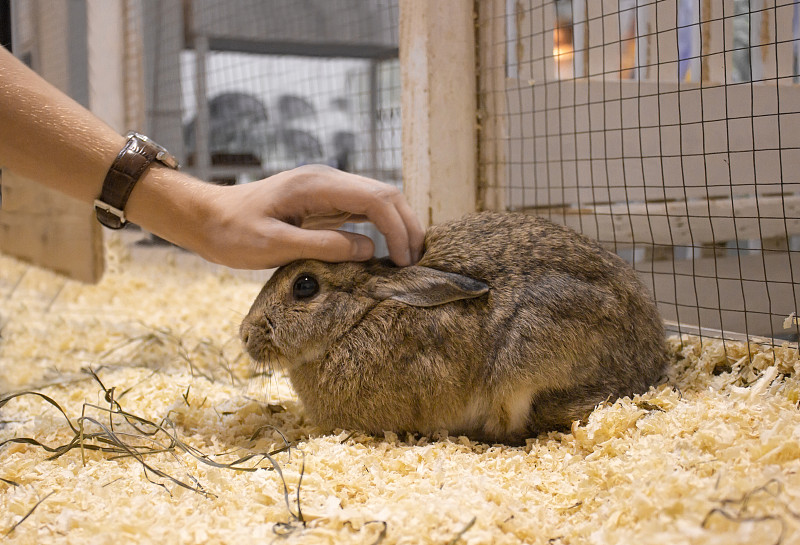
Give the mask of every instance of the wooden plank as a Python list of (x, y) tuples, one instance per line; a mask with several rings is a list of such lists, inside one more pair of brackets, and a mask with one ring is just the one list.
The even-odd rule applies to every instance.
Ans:
[(637, 4), (635, 9), (636, 25), (636, 44), (635, 48), (636, 66), (634, 79), (644, 80), (648, 79), (653, 71), (653, 58), (657, 50), (654, 43), (657, 38), (655, 19), (656, 7), (654, 3), (648, 3), (642, 2)]
[[(125, 130), (137, 130), (146, 134), (146, 104), (144, 78), (144, 53), (145, 45), (143, 39), (143, 21), (144, 5), (139, 1), (123, 0), (124, 31), (124, 55), (123, 64), (124, 106), (123, 110), (125, 118), (124, 124)], [(175, 154), (179, 152), (177, 150), (171, 153)]]
[(794, 42), (794, 56), (796, 60), (800, 63), (800, 7), (796, 4), (792, 7), (794, 7), (793, 21), (795, 21), (794, 25), (793, 23), (794, 29), (793, 36)]
[(265, 52), (271, 50), (275, 54), (280, 47), (294, 46), (296, 52), (301, 51), (300, 45), (318, 45), (316, 49), (320, 54), (335, 49), (352, 54), (372, 50), (376, 52), (395, 52), (397, 47), (397, 31), (392, 3), (386, 0), (375, 0), (368, 2), (361, 0), (320, 0), (255, 2), (251, 0), (193, 0), (189, 2), (178, 2), (186, 5), (192, 27), (190, 35), (202, 35), (220, 40), (212, 40), (218, 45), (230, 43), (240, 48), (255, 46), (252, 52)]
[(587, 76), (588, 68), (588, 45), (587, 41), (588, 35), (587, 8), (587, 4), (588, 0), (572, 0), (573, 28), (573, 72), (575, 78), (582, 78)]
[[(55, 191), (20, 177), (7, 170), (3, 172), (2, 197), (2, 209), (0, 213), (0, 251), (84, 282), (97, 282), (102, 275), (104, 259), (101, 229), (89, 205), (75, 201)], [(18, 15), (30, 18), (20, 26), (34, 30), (17, 43), (22, 47), (14, 54), (30, 56), (34, 68), (47, 80), (82, 104), (89, 105), (91, 95), (86, 53), (86, 40), (93, 39), (88, 34), (104, 30), (98, 27), (86, 29), (88, 13), (81, 10), (105, 8), (95, 2), (91, 6), (59, 0), (35, 2), (29, 9), (20, 11)], [(68, 19), (76, 24), (64, 24)]]
[[(197, 109), (195, 120), (195, 133), (194, 162), (191, 173), (201, 180), (210, 180), (211, 159), (210, 152), (210, 113), (207, 89), (208, 79), (207, 74), (209, 45), (207, 36), (194, 36), (193, 42), (195, 55), (194, 63), (195, 67), (195, 102)], [(153, 89), (158, 89), (154, 85)]]
[(800, 137), (794, 129), (800, 121), (800, 87), (751, 84), (708, 86), (700, 82), (603, 81), (602, 77), (570, 81), (535, 84), (509, 79), (506, 83), (508, 136), (507, 158), (509, 166), (510, 207), (563, 206), (605, 202), (709, 198), (753, 194), (800, 182)]
[(783, 320), (793, 312), (797, 312), (800, 295), (800, 254), (768, 252), (737, 256), (674, 261), (644, 261), (635, 265), (639, 275), (654, 295), (663, 319), (702, 327), (769, 337), (783, 334)]
[(656, 80), (660, 82), (677, 82), (679, 78), (678, 33), (678, 11), (677, 0), (665, 0), (656, 4), (656, 25), (657, 37), (656, 41), (657, 47), (654, 60), (657, 64), (655, 75)]
[(621, 63), (621, 52), (619, 10), (619, 0), (602, 0), (598, 2), (589, 2), (587, 7), (588, 23), (588, 75), (593, 76), (615, 79), (619, 78)]
[(435, 2), (424, 0), (401, 0), (400, 5), (400, 54), (402, 85), (402, 144), (404, 191), (411, 205), (424, 223), (431, 224), (454, 218), (475, 210), (477, 193), (476, 167), (477, 163), (476, 136), (477, 98), (475, 56), (475, 23), (472, 3), (459, 0), (443, 0)]
[(130, 129), (126, 126), (125, 101), (125, 79), (127, 75), (124, 71), (125, 47), (125, 25), (122, 0), (87, 0), (88, 62), (89, 96), (89, 108), (93, 113), (116, 131), (123, 134)]
[(4, 253), (83, 282), (95, 283), (102, 275), (104, 266), (101, 227), (94, 217), (91, 207), (16, 175), (4, 169), (2, 188), (2, 210), (0, 214), (0, 247)]
[(506, 19), (505, 0), (487, 0), (478, 4), (479, 74), (479, 151), (480, 155), (478, 167), (478, 208), (484, 210), (505, 210), (507, 206), (507, 191), (506, 126), (505, 83), (506, 61)]
[(732, 26), (733, 4), (732, 0), (701, 0), (701, 66), (702, 72), (701, 81), (705, 83), (718, 84), (727, 82), (726, 71), (728, 64), (725, 57), (732, 41)]
[[(69, 93), (71, 87), (70, 82), (69, 67), (70, 63), (69, 50), (65, 47), (69, 42), (68, 28), (63, 22), (67, 20), (69, 7), (65, 0), (57, 0), (48, 6), (40, 0), (36, 0), (35, 5), (30, 14), (34, 19), (33, 26), (35, 30), (30, 45), (30, 51), (32, 55), (33, 68), (49, 82), (65, 93)], [(85, 103), (87, 97), (79, 97), (78, 102)], [(16, 56), (25, 53), (25, 51), (15, 51)], [(45, 11), (49, 12), (46, 17)]]
[(749, 0), (749, 14), (745, 15), (749, 25), (751, 81), (759, 81), (770, 76), (774, 79), (774, 49), (770, 58), (769, 53), (771, 38), (769, 15), (764, 12), (770, 0)]
[[(541, 0), (538, 12), (535, 10), (531, 15), (534, 20), (543, 22), (543, 34), (535, 36), (534, 48), (531, 51), (539, 61), (539, 65), (543, 66), (544, 76), (538, 78), (538, 81), (548, 81), (560, 78), (559, 68), (554, 55), (555, 51), (555, 39), (554, 30), (556, 26), (556, 10), (555, 3), (545, 0)], [(535, 48), (537, 42), (540, 48)], [(566, 73), (564, 77), (570, 77)], [(532, 79), (537, 80), (536, 75)]]
[(640, 203), (625, 203), (587, 207), (579, 209), (529, 209), (528, 212), (543, 216), (577, 230), (594, 239), (617, 244), (639, 244), (671, 246), (708, 246), (734, 241), (739, 242), (780, 238), (800, 235), (800, 194), (784, 195), (765, 195), (722, 199)]
[(685, 0), (681, 5), (683, 19), (682, 24), (684, 27), (681, 32), (690, 35), (690, 43), (683, 46), (688, 48), (683, 56), (683, 61), (686, 65), (685, 71), (682, 71), (682, 80), (698, 82), (701, 81), (702, 73), (702, 50), (701, 0)]
[[(144, 130), (146, 134), (165, 147), (183, 164), (187, 164), (183, 131), (181, 73), (180, 55), (184, 48), (184, 4), (176, 0), (148, 0), (144, 6), (143, 19), (143, 47), (142, 51), (147, 72), (140, 75), (145, 93), (146, 104), (158, 105), (147, 109)], [(204, 141), (201, 134), (203, 112), (207, 110), (206, 99), (204, 95), (196, 101), (198, 108), (196, 141), (200, 150)], [(198, 66), (195, 73), (198, 78), (205, 74), (205, 65), (199, 66), (202, 55), (199, 50), (204, 50), (208, 43), (207, 39), (201, 38), (202, 44), (196, 44)], [(202, 160), (208, 156), (198, 151), (197, 163), (209, 167)], [(196, 91), (206, 93), (206, 83), (196, 83)], [(200, 179), (209, 180), (207, 170), (201, 173)], [(230, 6), (229, 14), (236, 14), (236, 7)], [(198, 6), (191, 4), (194, 10)]]
[[(508, 53), (511, 70), (509, 75), (530, 82), (538, 82), (551, 81), (559, 77), (558, 64), (554, 55), (556, 53), (555, 45), (556, 9), (554, 3), (547, 0), (530, 0), (526, 2), (507, 2)], [(562, 77), (569, 77), (569, 69), (565, 69)]]
[(793, 84), (792, 78), (796, 75), (794, 60), (796, 46), (800, 41), (794, 34), (794, 17), (800, 6), (794, 2), (783, 5), (778, 5), (769, 12), (774, 25), (776, 75), (779, 84)]
[[(545, 64), (547, 57), (551, 57), (553, 49), (552, 36), (552, 26), (550, 34), (546, 34), (546, 28), (544, 23), (545, 11), (553, 8), (541, 0), (531, 0), (527, 2), (509, 2), (507, 10), (508, 54), (512, 76), (525, 81), (537, 81), (541, 82), (555, 77), (554, 70), (548, 70)], [(542, 51), (550, 51), (545, 56)], [(545, 42), (549, 38), (549, 43)]]

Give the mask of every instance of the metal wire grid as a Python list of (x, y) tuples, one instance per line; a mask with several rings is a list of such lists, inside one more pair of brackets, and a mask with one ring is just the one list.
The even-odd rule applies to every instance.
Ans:
[[(185, 167), (200, 178), (221, 183), (247, 183), (307, 163), (321, 163), (401, 185), (400, 122), (400, 70), (397, 52), (399, 10), (397, 0), (321, 0), (299, 3), (286, 0), (255, 1), (251, 0), (197, 0), (184, 4), (169, 2), (145, 13), (159, 13), (159, 18), (145, 23), (145, 83), (148, 106), (148, 131), (178, 153)], [(386, 253), (385, 240), (373, 226), (355, 225), (345, 228), (373, 237), (378, 255)]]
[[(166, 66), (150, 80), (150, 97), (161, 96), (159, 102), (180, 105), (162, 132), (180, 131), (184, 165), (198, 176), (221, 183), (247, 183), (302, 164), (321, 163), (401, 185), (400, 120), (400, 71), (397, 56), (398, 9), (397, 0), (341, 0), (298, 3), (281, 0), (267, 2), (198, 0), (177, 15), (181, 20), (165, 25), (157, 39), (170, 50), (169, 39), (179, 37), (184, 43), (175, 66)], [(346, 228), (373, 237), (378, 254), (386, 254), (385, 240), (373, 226), (355, 225)], [(153, 66), (165, 62), (153, 54)], [(183, 36), (173, 30), (183, 28)]]
[(548, 217), (600, 240), (631, 262), (652, 290), (663, 315), (678, 331), (733, 338), (760, 336), (798, 340), (797, 323), (784, 330), (785, 319), (797, 309), (800, 251), (800, 178), (800, 115), (798, 2), (766, 0), (659, 0), (556, 0), (506, 1), (482, 8), (479, 29), (481, 47), (502, 51), (502, 55), (482, 55), (480, 100), (485, 115), (499, 117), (481, 145), (498, 149), (481, 168), (494, 173), (483, 181), (503, 193), (503, 206)]

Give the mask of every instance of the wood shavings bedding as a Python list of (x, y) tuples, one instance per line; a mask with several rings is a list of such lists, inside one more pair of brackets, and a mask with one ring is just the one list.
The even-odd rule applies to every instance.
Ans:
[[(37, 445), (11, 442), (0, 447), (0, 533), (8, 543), (227, 543), (264, 541), (286, 543), (691, 543), (800, 543), (800, 359), (795, 349), (726, 343), (691, 338), (669, 339), (674, 361), (668, 381), (643, 395), (607, 403), (569, 433), (554, 433), (529, 440), (525, 447), (491, 446), (456, 437), (368, 436), (346, 430), (322, 431), (309, 424), (287, 381), (279, 374), (255, 377), (237, 339), (238, 325), (262, 283), (163, 261), (131, 261), (117, 247), (108, 274), (98, 286), (82, 286), (0, 256), (0, 392), (36, 390), (60, 405), (74, 425), (82, 415), (108, 427), (130, 444), (171, 446), (169, 436), (160, 432), (148, 443), (110, 407), (159, 424), (200, 455), (196, 458), (179, 448), (142, 455), (141, 460), (77, 447), (54, 459)], [(0, 408), (0, 441), (28, 437), (55, 448), (76, 437), (62, 414), (41, 397), (22, 394)], [(257, 456), (238, 465), (263, 468), (250, 472), (213, 466), (272, 451), (272, 461)], [(103, 432), (99, 426), (85, 419), (85, 434)], [(145, 470), (142, 461), (163, 474)], [(81, 370), (91, 367), (97, 378)]]

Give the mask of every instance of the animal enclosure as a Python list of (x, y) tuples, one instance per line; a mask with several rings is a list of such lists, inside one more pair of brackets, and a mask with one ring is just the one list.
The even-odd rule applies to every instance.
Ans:
[[(606, 544), (799, 544), (800, 535), (800, 354), (777, 337), (796, 339), (797, 326), (784, 319), (796, 309), (798, 243), (798, 0), (735, 0), (11, 0), (13, 52), (120, 132), (137, 128), (172, 150), (189, 171), (216, 184), (243, 183), (304, 162), (321, 161), (400, 184), (424, 223), (437, 223), (476, 209), (512, 210), (548, 217), (599, 239), (634, 265), (678, 335), (666, 339), (670, 360), (665, 379), (643, 393), (601, 403), (570, 429), (527, 438), (524, 447), (478, 442), (443, 429), (427, 435), (316, 427), (283, 370), (257, 368), (243, 351), (239, 327), (269, 272), (251, 276), (207, 264), (198, 257), (158, 243), (140, 231), (102, 232), (90, 209), (3, 173), (0, 248), (0, 269), (0, 541), (11, 543), (335, 543)], [(743, 335), (770, 337), (765, 342), (737, 342)], [(33, 262), (70, 275), (70, 279), (28, 264)]]
[[(139, 129), (174, 151), (187, 171), (215, 183), (245, 183), (303, 163), (322, 162), (402, 186), (424, 223), (434, 223), (477, 209), (512, 210), (544, 216), (598, 239), (631, 262), (653, 292), (663, 316), (675, 331), (730, 338), (757, 337), (798, 340), (798, 325), (787, 318), (797, 309), (800, 241), (800, 111), (798, 2), (791, 0), (484, 0), (480, 2), (338, 1), (307, 3), (196, 0), (188, 3), (141, 0), (106, 5), (57, 3), (49, 13), (41, 2), (14, 2), (16, 53), (120, 130)], [(8, 174), (3, 191), (7, 198), (1, 218), (6, 250), (60, 270), (78, 254), (94, 254), (75, 276), (95, 280), (103, 270), (97, 255), (99, 230), (86, 209), (23, 193)], [(21, 222), (32, 218), (42, 226), (56, 220), (70, 225), (39, 237), (48, 245), (36, 252), (35, 235), (19, 236)], [(350, 226), (374, 237), (380, 254), (386, 247), (374, 227)], [(53, 25), (54, 15), (83, 23), (63, 26)], [(86, 233), (67, 245), (60, 233)]]
[[(14, 52), (44, 77), (90, 109), (119, 132), (138, 129), (166, 147), (179, 159), (183, 169), (202, 179), (219, 184), (247, 183), (307, 163), (323, 163), (401, 186), (400, 131), (400, 75), (397, 44), (398, 2), (383, 0), (365, 3), (354, 0), (316, 1), (300, 5), (290, 1), (259, 2), (198, 0), (191, 2), (146, 0), (103, 3), (19, 1), (12, 4)], [(96, 256), (100, 231), (88, 208), (39, 190), (30, 195), (22, 183), (14, 183), (12, 172), (4, 188), (7, 199), (0, 221), (5, 251), (88, 281), (96, 281), (103, 272)], [(382, 236), (369, 225), (354, 225), (347, 228), (373, 236), (379, 252), (386, 252)], [(76, 221), (90, 233), (73, 241), (65, 241), (62, 233), (80, 234)], [(30, 234), (21, 225), (36, 221), (43, 236)], [(66, 228), (51, 227), (59, 222)]]
[[(397, 38), (397, 1), (383, 0), (366, 4), (352, 0), (313, 2), (301, 7), (295, 2), (220, 2), (204, 0), (191, 2), (184, 10), (178, 2), (168, 3), (160, 10), (149, 10), (145, 1), (143, 13), (162, 13), (142, 29), (145, 44), (149, 44), (153, 61), (146, 78), (147, 104), (159, 104), (147, 108), (146, 125), (153, 137), (175, 151), (187, 170), (202, 179), (224, 184), (247, 183), (303, 164), (320, 163), (384, 180), (395, 185), (401, 185), (400, 150), (400, 91)], [(380, 252), (386, 252), (381, 234), (366, 225), (348, 227), (373, 236)]]
[(797, 323), (784, 330), (785, 319), (797, 310), (800, 238), (800, 114), (798, 2), (769, 0), (601, 0), (527, 0), (479, 2), (480, 206), (523, 211), (548, 217), (604, 242), (630, 261), (652, 289), (663, 315), (678, 331), (731, 337), (742, 335), (797, 339)]

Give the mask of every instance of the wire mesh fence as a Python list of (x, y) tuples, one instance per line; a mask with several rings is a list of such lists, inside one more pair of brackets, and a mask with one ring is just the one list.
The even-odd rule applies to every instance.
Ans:
[[(149, 70), (145, 85), (148, 95), (148, 131), (178, 153), (185, 168), (202, 179), (224, 184), (247, 183), (303, 164), (320, 163), (401, 185), (400, 133), (400, 76), (397, 41), (398, 9), (396, 0), (361, 2), (354, 0), (295, 2), (276, 0), (268, 2), (198, 0), (184, 4), (174, 2), (148, 12), (159, 14), (144, 28)], [(373, 226), (354, 225), (347, 228), (370, 235), (376, 242), (378, 253), (386, 253), (385, 241)]]
[[(485, 0), (476, 3), (479, 89), (479, 207), (518, 210), (550, 218), (600, 240), (633, 264), (649, 285), (664, 316), (678, 331), (798, 339), (798, 324), (786, 318), (797, 310), (800, 255), (800, 1), (791, 0)], [(174, 152), (189, 172), (216, 183), (245, 183), (304, 163), (319, 162), (401, 184), (401, 96), (398, 54), (398, 0), (234, 1), (124, 0), (125, 58), (124, 106), (126, 127), (144, 131)], [(29, 48), (37, 66), (56, 70), (65, 64), (45, 46), (61, 27), (43, 33), (42, 43)], [(25, 35), (26, 12), (40, 10), (36, 2), (15, 3), (20, 37)], [(357, 227), (377, 240), (379, 254), (386, 250), (375, 228)]]
[[(63, 0), (15, 0), (5, 25), (13, 28), (13, 52), (50, 82), (87, 107), (117, 131), (137, 130), (149, 135), (176, 155), (185, 170), (204, 180), (221, 184), (247, 183), (306, 163), (322, 163), (401, 186), (400, 119), (400, 71), (398, 57), (398, 1), (394, 0), (311, 0), (300, 3), (287, 0), (122, 0), (106, 3)], [(23, 200), (36, 205), (12, 218), (8, 209), (14, 203), (4, 202), (4, 226), (14, 219), (16, 227), (35, 220), (37, 228), (53, 230), (63, 236), (42, 249), (33, 228), (20, 229), (26, 237), (8, 237), (3, 250), (68, 272), (90, 258), (95, 281), (103, 258), (88, 242), (79, 252), (69, 244), (75, 231), (50, 227), (49, 222), (60, 215), (63, 199), (39, 196)], [(355, 224), (344, 228), (373, 237), (378, 255), (387, 254), (385, 240), (373, 225)], [(74, 206), (86, 230), (100, 238), (99, 229), (85, 207)], [(56, 255), (65, 260), (53, 264), (38, 257)], [(6, 175), (3, 192), (9, 193), (13, 180)], [(164, 242), (147, 234), (140, 242)], [(33, 245), (38, 259), (31, 259), (29, 246)]]
[(546, 0), (502, 1), (482, 4), (479, 22), (482, 127), (481, 176), (485, 206), (522, 210), (564, 223), (606, 244), (633, 264), (652, 290), (665, 319), (678, 331), (733, 338), (743, 335), (798, 340), (797, 324), (787, 319), (797, 308), (800, 273), (800, 114), (798, 2), (793, 0)]

